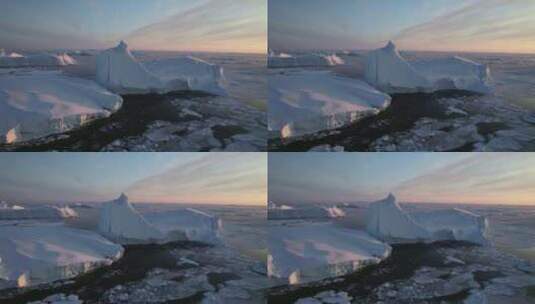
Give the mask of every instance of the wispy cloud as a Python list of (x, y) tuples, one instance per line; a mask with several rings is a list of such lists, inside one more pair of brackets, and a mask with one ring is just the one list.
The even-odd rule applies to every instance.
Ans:
[(161, 21), (141, 28), (124, 37), (134, 48), (143, 49), (212, 51), (221, 52), (250, 52), (261, 53), (266, 51), (267, 23), (267, 4), (265, 0), (213, 0), (187, 11), (180, 12)]
[(535, 18), (535, 1), (527, 0), (479, 0), (450, 13), (445, 14), (427, 22), (402, 30), (392, 37), (402, 48), (418, 50), (463, 51), (528, 52), (535, 52)]
[(216, 203), (262, 205), (266, 204), (267, 188), (267, 156), (263, 153), (216, 153), (207, 155), (201, 158), (185, 164), (177, 165), (160, 174), (146, 178), (131, 185), (126, 191), (135, 201), (181, 203)]

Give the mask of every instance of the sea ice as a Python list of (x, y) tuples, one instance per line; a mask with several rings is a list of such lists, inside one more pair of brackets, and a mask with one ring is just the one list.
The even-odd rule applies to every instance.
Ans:
[(283, 53), (279, 54), (270, 53), (268, 57), (268, 68), (285, 68), (308, 67), (324, 67), (344, 64), (344, 60), (339, 57), (335, 54), (328, 55), (316, 54), (311, 54), (291, 55)]
[(302, 206), (294, 207), (283, 205), (277, 205), (273, 203), (268, 209), (268, 219), (275, 219), (279, 220), (284, 219), (324, 219), (341, 217), (345, 217), (345, 213), (341, 208), (334, 206), (329, 207), (317, 206)]
[(119, 259), (123, 253), (122, 247), (107, 240), (96, 233), (84, 230), (70, 228), (57, 224), (33, 224), (4, 225), (0, 227), (0, 288), (22, 287), (71, 278), (104, 265), (108, 265)]
[(61, 133), (83, 125), (97, 118), (106, 117), (120, 108), (122, 104), (122, 98), (109, 92), (92, 81), (84, 79), (66, 76), (57, 71), (33, 71), (31, 72), (18, 72), (0, 75), (0, 143), (11, 143), (24, 141), (56, 133)]
[(20, 221), (29, 220), (61, 220), (67, 218), (78, 217), (77, 212), (71, 208), (67, 206), (63, 207), (53, 206), (44, 206), (28, 207), (26, 208), (15, 205), (7, 208), (0, 208), (0, 220)]
[(285, 279), (291, 284), (296, 284), (304, 282), (343, 275), (357, 270), (366, 265), (378, 263), (389, 256), (391, 252), (390, 246), (375, 239), (365, 232), (337, 227), (330, 223), (308, 223), (304, 224), (286, 225), (270, 227), (268, 242), (269, 253), (268, 258), (268, 276)]
[(37, 54), (27, 55), (23, 55), (15, 53), (6, 54), (3, 50), (0, 54), (0, 68), (10, 68), (33, 67), (57, 67), (77, 64), (77, 61), (66, 53), (56, 54), (43, 53)]
[(356, 121), (366, 116), (373, 115), (387, 107), (390, 103), (391, 97), (378, 91), (364, 82), (357, 80), (337, 76), (328, 71), (288, 71), (284, 73), (272, 75), (268, 78), (269, 84), (268, 96), (269, 100), (268, 119), (269, 130), (273, 132), (279, 132), (281, 137), (290, 137), (312, 133), (322, 130), (337, 128)]

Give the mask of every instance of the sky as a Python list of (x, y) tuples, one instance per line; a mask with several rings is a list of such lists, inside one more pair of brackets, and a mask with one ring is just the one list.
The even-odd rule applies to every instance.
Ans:
[(267, 46), (267, 5), (266, 0), (119, 0), (0, 0), (1, 5), (0, 18), (0, 48), (13, 49), (85, 49), (92, 48), (99, 49), (114, 46), (121, 40), (125, 40), (132, 49), (148, 50), (265, 53)]
[(402, 0), (335, 0), (269, 0), (268, 11), (269, 18), (268, 31), (268, 46), (276, 50), (344, 49), (369, 49), (382, 47), (391, 39), (401, 50), (484, 52), (527, 53), (535, 53), (535, 0)]
[(373, 201), (384, 198), (391, 192), (402, 202), (488, 204), (535, 205), (535, 153), (270, 153), (268, 161), (268, 181), (269, 187), (268, 200), (280, 203), (329, 203)]
[(24, 203), (60, 203), (108, 201), (117, 197), (122, 193), (127, 194), (131, 202), (254, 205), (267, 205), (267, 157), (265, 153), (0, 153), (0, 200)]

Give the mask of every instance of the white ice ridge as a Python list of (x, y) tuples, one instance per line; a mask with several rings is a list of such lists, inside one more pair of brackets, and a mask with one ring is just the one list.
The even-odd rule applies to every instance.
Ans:
[(268, 79), (269, 83), (268, 97), (269, 101), (268, 118), (269, 130), (277, 132), (283, 137), (297, 136), (340, 127), (359, 120), (366, 116), (375, 115), (390, 104), (391, 97), (379, 91), (362, 81), (337, 76), (328, 71), (288, 71), (283, 74), (270, 75)]
[(487, 237), (488, 223), (486, 218), (461, 209), (448, 209), (435, 211), (408, 213), (397, 203), (394, 196), (391, 193), (387, 198), (370, 204), (366, 217), (367, 221), (366, 226), (369, 233), (376, 237), (389, 242), (429, 242), (443, 240), (454, 240), (471, 242), (476, 244), (485, 245), (490, 244)]
[(347, 214), (340, 208), (336, 206), (325, 207), (321, 206), (301, 206), (295, 207), (284, 205), (277, 205), (271, 202), (271, 207), (268, 208), (268, 219), (278, 220), (285, 219), (323, 219), (343, 217)]
[(22, 287), (72, 278), (80, 274), (87, 272), (104, 265), (108, 265), (119, 259), (124, 251), (122, 247), (107, 240), (96, 233), (89, 231), (71, 228), (55, 224), (20, 224), (0, 226), (0, 289), (12, 287)]
[(341, 65), (345, 63), (343, 59), (339, 57), (335, 54), (327, 55), (317, 54), (313, 54), (291, 55), (283, 53), (277, 54), (271, 52), (268, 58), (268, 67), (273, 68), (284, 68), (307, 67), (324, 67), (337, 65)]
[(156, 60), (145, 63), (141, 63), (132, 55), (125, 42), (121, 41), (117, 47), (106, 50), (97, 55), (97, 65), (96, 78), (99, 83), (116, 92), (121, 93), (138, 93), (151, 92), (164, 93), (172, 91), (187, 90), (200, 90), (220, 95), (224, 95), (224, 90), (221, 85), (223, 78), (223, 68), (192, 57), (180, 57)]
[(32, 67), (57, 67), (77, 64), (77, 61), (66, 53), (56, 54), (42, 53), (38, 54), (22, 55), (17, 53), (13, 53), (7, 54), (2, 50), (0, 53), (0, 68), (9, 68)]
[(99, 231), (104, 235), (116, 241), (123, 243), (161, 243), (184, 240), (204, 242), (205, 243), (215, 243), (219, 242), (219, 235), (221, 227), (221, 223), (218, 218), (197, 210), (189, 208), (163, 212), (153, 213), (142, 215), (130, 204), (126, 195), (122, 194), (118, 199), (103, 204), (101, 211), (99, 222)]
[(97, 118), (107, 117), (120, 108), (122, 104), (122, 97), (111, 93), (93, 81), (64, 75), (58, 71), (40, 71), (20, 72), (0, 74), (0, 143), (10, 143), (24, 141), (57, 133), (61, 133), (83, 125)]
[(25, 208), (17, 205), (4, 208), (3, 209), (0, 204), (0, 220), (20, 221), (27, 220), (61, 220), (67, 218), (78, 217), (77, 212), (71, 208), (67, 206), (63, 207), (51, 206), (43, 206), (29, 207)]
[(286, 280), (291, 284), (296, 284), (338, 276), (353, 272), (366, 265), (378, 263), (388, 257), (392, 251), (390, 246), (375, 239), (365, 232), (337, 227), (330, 223), (308, 223), (302, 224), (278, 226), (269, 228), (268, 247), (269, 251), (268, 260), (268, 276)]
[(491, 84), (490, 71), (488, 67), (458, 56), (452, 57), (425, 60), (410, 62), (403, 58), (393, 43), (389, 42), (387, 46), (368, 53), (366, 59), (365, 78), (367, 82), (381, 89), (393, 92), (406, 90), (429, 91), (441, 89), (459, 89), (468, 90), (481, 93), (490, 93), (492, 90)]

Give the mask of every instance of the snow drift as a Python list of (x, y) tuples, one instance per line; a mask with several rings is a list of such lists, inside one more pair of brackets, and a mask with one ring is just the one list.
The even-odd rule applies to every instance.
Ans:
[(13, 53), (7, 54), (4, 52), (0, 52), (0, 68), (10, 68), (33, 67), (57, 67), (77, 64), (77, 61), (66, 53), (56, 54), (51, 54), (45, 53), (29, 55), (22, 55), (17, 53)]
[(223, 78), (223, 68), (192, 57), (187, 56), (155, 60), (144, 63), (138, 62), (131, 53), (126, 43), (122, 40), (117, 47), (106, 50), (97, 55), (97, 65), (96, 78), (98, 82), (113, 91), (120, 93), (139, 93), (150, 92), (165, 93), (173, 91), (188, 90), (199, 90), (220, 95), (225, 95), (225, 92), (221, 85)]
[(409, 62), (403, 58), (393, 43), (389, 41), (388, 45), (383, 48), (372, 51), (367, 54), (365, 65), (365, 78), (367, 82), (382, 89), (393, 92), (407, 90), (426, 91), (430, 91), (442, 89), (459, 89), (468, 90), (485, 94), (491, 92), (490, 75), (490, 71), (488, 67), (458, 56), (445, 58), (430, 59), (412, 62)]
[(268, 276), (287, 280), (291, 284), (295, 284), (343, 275), (357, 270), (366, 265), (378, 263), (389, 256), (391, 252), (390, 246), (375, 239), (362, 231), (340, 228), (330, 224), (307, 223), (302, 225), (270, 227), (268, 242), (269, 253), (268, 258)]
[(0, 143), (9, 143), (25, 141), (57, 133), (61, 133), (83, 125), (95, 119), (109, 116), (120, 108), (122, 104), (122, 98), (109, 92), (92, 81), (84, 79), (66, 76), (57, 71), (35, 71), (31, 72), (18, 72), (11, 74), (0, 74)]
[(219, 234), (221, 226), (221, 222), (218, 218), (194, 209), (183, 209), (142, 215), (130, 204), (126, 195), (122, 194), (118, 199), (103, 204), (100, 215), (99, 223), (98, 227), (100, 232), (107, 237), (121, 243), (163, 243), (182, 240), (197, 241), (207, 243), (217, 243), (219, 240)]
[(269, 130), (277, 132), (283, 137), (290, 137), (313, 133), (322, 130), (337, 128), (356, 121), (370, 115), (374, 115), (388, 106), (391, 100), (390, 96), (380, 92), (362, 81), (336, 76), (328, 71), (294, 71), (281, 74), (271, 75), (268, 80), (269, 84), (268, 96), (269, 100), (268, 118)]
[(69, 207), (46, 206), (42, 206), (30, 207), (24, 208), (16, 205), (5, 208), (0, 208), (0, 220), (44, 220), (61, 220), (67, 218), (78, 217), (76, 211)]
[(344, 60), (339, 57), (335, 54), (328, 55), (316, 54), (291, 55), (282, 53), (280, 54), (270, 53), (270, 56), (268, 56), (268, 68), (284, 68), (307, 67), (325, 67), (344, 64)]
[(92, 232), (78, 229), (69, 228), (59, 225), (42, 224), (22, 225), (0, 226), (0, 288), (22, 287), (72, 278), (80, 274), (87, 272), (104, 265), (108, 265), (119, 259), (123, 253), (123, 248), (119, 245), (115, 244)]
[(367, 219), (366, 228), (369, 233), (376, 237), (389, 242), (416, 242), (420, 241), (424, 242), (444, 240), (451, 240), (466, 241), (482, 245), (488, 245), (487, 233), (488, 225), (487, 221), (484, 217), (459, 209), (450, 209), (434, 211), (414, 213), (408, 213), (397, 203), (394, 196), (391, 194), (385, 199), (370, 204), (366, 217)]

